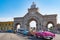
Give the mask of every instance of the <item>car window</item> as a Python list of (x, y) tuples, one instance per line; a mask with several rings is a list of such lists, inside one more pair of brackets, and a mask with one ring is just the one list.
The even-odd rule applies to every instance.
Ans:
[(43, 30), (39, 30), (38, 32), (43, 32)]

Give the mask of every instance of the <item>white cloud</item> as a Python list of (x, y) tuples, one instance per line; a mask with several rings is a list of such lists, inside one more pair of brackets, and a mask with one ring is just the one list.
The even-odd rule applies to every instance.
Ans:
[(13, 18), (0, 18), (0, 22), (12, 21), (13, 21)]

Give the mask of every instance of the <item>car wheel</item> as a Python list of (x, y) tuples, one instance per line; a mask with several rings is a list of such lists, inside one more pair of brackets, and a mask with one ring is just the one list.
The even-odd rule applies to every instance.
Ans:
[(39, 38), (37, 37), (39, 36), (35, 35), (36, 38)]
[(35, 37), (39, 38), (41, 38), (43, 37), (37, 36)]
[(50, 40), (54, 39), (52, 38), (50, 38)]
[(49, 38), (51, 39), (45, 39), (48, 40), (52, 40), (54, 38)]
[(35, 37), (38, 38), (38, 36)]

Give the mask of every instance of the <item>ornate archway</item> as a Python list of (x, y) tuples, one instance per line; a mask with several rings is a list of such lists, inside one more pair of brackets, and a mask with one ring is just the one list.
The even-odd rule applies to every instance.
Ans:
[(16, 23), (15, 25), (15, 29), (17, 32), (19, 28), (20, 30), (20, 23)]
[(46, 30), (46, 27), (48, 29), (47, 25), (50, 23), (54, 24), (53, 25), (53, 28), (57, 29), (56, 28), (57, 23), (56, 25), (57, 21), (56, 19), (57, 15), (56, 14), (52, 15), (44, 15), (40, 14), (37, 7), (36, 8), (36, 4), (33, 3), (29, 9), (28, 8), (28, 12), (24, 17), (20, 17), (14, 18), (14, 24), (14, 28), (16, 25), (15, 24), (18, 23), (20, 23), (22, 28), (29, 30), (29, 26), (30, 28), (29, 23), (34, 20), (35, 22), (36, 20), (36, 29), (37, 31), (41, 29), (44, 30)]
[(55, 26), (54, 27), (54, 23), (50, 21), (48, 23), (47, 21), (46, 29), (47, 27), (47, 31), (53, 31)]
[(38, 21), (39, 20), (34, 19), (36, 18), (32, 18), (28, 20), (27, 23), (27, 29), (30, 30), (29, 27), (30, 29), (30, 23), (31, 21), (35, 21), (36, 23), (36, 32), (38, 29), (38, 24), (39, 26)]
[(29, 27), (30, 27), (29, 30), (32, 31), (36, 31), (36, 22), (37, 21), (33, 20), (31, 22), (30, 20)]

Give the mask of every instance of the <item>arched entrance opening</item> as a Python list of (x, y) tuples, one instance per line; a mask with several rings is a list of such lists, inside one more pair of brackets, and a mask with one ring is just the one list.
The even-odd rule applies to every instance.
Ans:
[(20, 28), (20, 25), (18, 23), (17, 28), (17, 32)]
[(52, 32), (54, 27), (54, 24), (51, 22), (50, 21), (47, 25), (47, 30)]
[(18, 22), (16, 25), (16, 30), (17, 32), (20, 28), (20, 24)]
[(27, 23), (27, 28), (29, 31), (34, 30), (32, 31), (37, 31), (38, 29), (38, 20), (35, 18), (30, 18)]
[(36, 21), (32, 20), (29, 24), (30, 28), (29, 26), (30, 31), (36, 31)]

